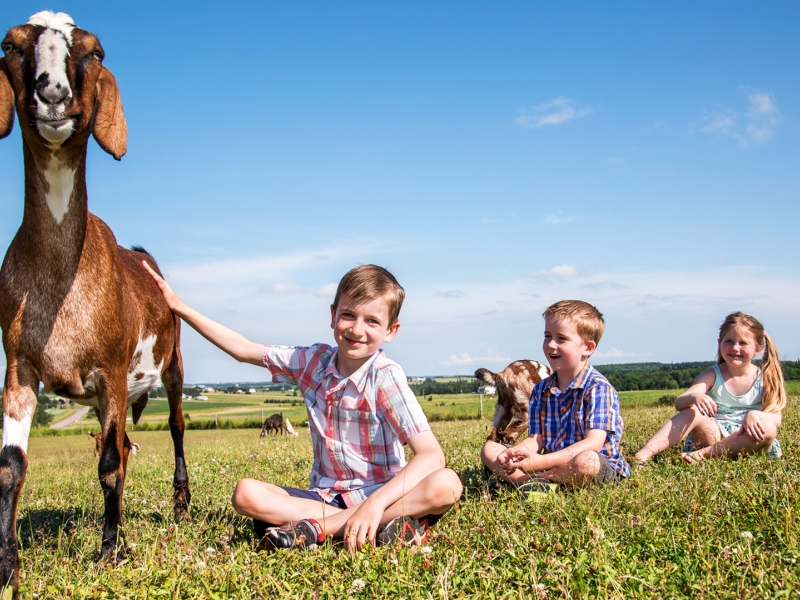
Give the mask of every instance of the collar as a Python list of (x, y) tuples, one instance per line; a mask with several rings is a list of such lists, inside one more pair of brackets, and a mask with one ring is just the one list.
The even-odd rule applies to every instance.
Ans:
[[(563, 394), (572, 389), (584, 389), (587, 385), (588, 381), (592, 374), (593, 368), (587, 360), (584, 366), (575, 378), (566, 389), (559, 391)], [(554, 372), (551, 376), (552, 380), (548, 387), (552, 393), (555, 388), (556, 390), (558, 384), (557, 373)]]
[(348, 377), (342, 377), (338, 372), (336, 365), (336, 358), (338, 354), (338, 348), (334, 348), (330, 361), (322, 374), (323, 378), (330, 376), (334, 377), (339, 381), (333, 389), (338, 389), (349, 381), (355, 386), (359, 393), (363, 393), (367, 382), (367, 378), (372, 367), (379, 356), (383, 354), (383, 350), (380, 350), (375, 353), (356, 371)]

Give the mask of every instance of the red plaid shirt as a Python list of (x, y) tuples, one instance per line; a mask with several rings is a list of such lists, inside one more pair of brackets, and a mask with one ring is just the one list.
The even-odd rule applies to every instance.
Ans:
[(271, 371), (274, 383), (290, 383), (298, 385), (305, 400), (313, 446), (314, 460), (310, 477), (310, 488), (328, 500), (339, 493), (348, 506), (360, 503), (399, 472), (406, 464), (403, 446), (409, 438), (423, 431), (429, 431), (430, 427), (401, 367), (387, 358), (381, 349), (357, 371), (345, 379), (340, 376), (335, 366), (336, 348), (321, 343), (309, 347), (265, 346), (262, 355), (265, 366)]

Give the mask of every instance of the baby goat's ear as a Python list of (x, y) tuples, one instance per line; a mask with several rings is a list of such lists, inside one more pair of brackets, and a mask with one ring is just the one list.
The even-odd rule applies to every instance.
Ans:
[(127, 152), (127, 127), (117, 83), (112, 73), (103, 66), (102, 71), (98, 79), (95, 110), (92, 132), (95, 139), (101, 147), (118, 161)]
[(15, 94), (10, 82), (10, 77), (7, 70), (5, 58), (0, 58), (0, 139), (7, 137), (11, 133), (14, 122), (14, 114)]

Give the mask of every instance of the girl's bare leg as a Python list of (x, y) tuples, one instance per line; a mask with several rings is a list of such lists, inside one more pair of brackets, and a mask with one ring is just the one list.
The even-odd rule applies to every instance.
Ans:
[(692, 465), (706, 458), (729, 457), (760, 452), (768, 450), (777, 436), (777, 427), (772, 423), (767, 422), (762, 424), (765, 430), (765, 436), (763, 440), (757, 440), (746, 433), (734, 433), (718, 442), (691, 453), (684, 453), (683, 458)]
[(721, 434), (714, 418), (703, 416), (695, 407), (690, 407), (681, 411), (661, 427), (635, 456), (634, 462), (641, 465), (648, 461), (653, 456), (681, 442), (691, 431), (696, 443), (701, 446), (712, 446), (721, 440)]

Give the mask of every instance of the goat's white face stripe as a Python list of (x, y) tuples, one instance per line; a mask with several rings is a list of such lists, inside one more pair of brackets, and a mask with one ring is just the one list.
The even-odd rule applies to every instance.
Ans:
[(16, 446), (21, 448), (26, 454), (32, 419), (32, 415), (26, 415), (20, 422), (6, 414), (3, 415), (3, 429), (2, 444), (4, 448), (7, 446)]
[(145, 392), (158, 385), (163, 364), (163, 359), (158, 365), (155, 363), (154, 350), (154, 346), (157, 338), (156, 335), (151, 335), (143, 339), (140, 335), (134, 355), (133, 361), (129, 369), (128, 376), (128, 400), (129, 404)]
[(75, 26), (72, 17), (65, 13), (55, 13), (51, 11), (42, 11), (35, 14), (29, 18), (28, 24), (48, 28), (62, 33), (70, 46), (72, 42), (72, 30)]
[(65, 167), (54, 156), (50, 161), (47, 168), (44, 173), (48, 186), (46, 197), (47, 204), (53, 216), (58, 224), (60, 225), (68, 209), (74, 185), (75, 171)]

